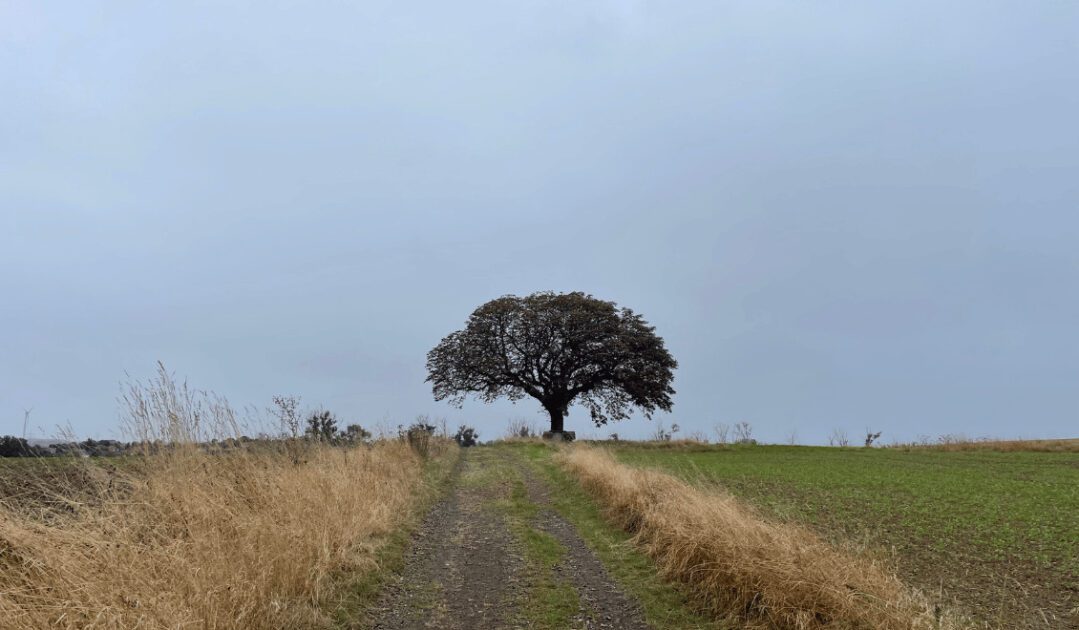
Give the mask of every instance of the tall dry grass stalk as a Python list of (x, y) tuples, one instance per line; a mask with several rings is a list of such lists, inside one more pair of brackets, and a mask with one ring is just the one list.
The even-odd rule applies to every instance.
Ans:
[[(169, 379), (128, 390), (128, 420), (139, 437), (168, 440), (168, 447), (106, 463), (71, 459), (63, 465), (83, 468), (79, 475), (63, 474), (78, 483), (57, 487), (54, 481), (16, 499), (0, 498), (0, 626), (6, 629), (75, 628), (298, 628), (323, 626), (340, 577), (374, 569), (374, 553), (380, 538), (402, 524), (422, 487), (424, 466), (420, 456), (398, 439), (369, 447), (339, 448), (293, 440), (261, 442), (214, 452), (193, 441), (206, 437), (206, 427), (226, 426), (234, 415), (222, 399), (176, 386)], [(31, 484), (47, 463), (29, 462), (18, 470)]]
[(801, 630), (821, 628), (919, 629), (956, 627), (955, 621), (941, 621), (928, 605), (893, 575), (870, 560), (841, 553), (809, 531), (792, 525), (768, 522), (734, 498), (720, 491), (703, 491), (669, 475), (620, 464), (607, 452), (579, 445), (559, 452), (558, 460), (606, 510), (608, 517), (635, 536), (633, 542), (654, 559), (664, 577), (685, 583), (701, 604), (721, 618), (739, 617), (753, 626)]

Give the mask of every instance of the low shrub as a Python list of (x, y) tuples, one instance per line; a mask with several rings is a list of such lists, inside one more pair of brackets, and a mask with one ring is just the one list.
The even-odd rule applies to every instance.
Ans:
[(466, 425), (461, 425), (453, 437), (453, 438), (460, 447), (471, 447), (477, 445), (479, 433), (474, 428)]

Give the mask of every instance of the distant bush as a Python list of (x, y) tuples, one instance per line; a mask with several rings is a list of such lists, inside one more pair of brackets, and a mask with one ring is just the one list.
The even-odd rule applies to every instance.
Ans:
[(32, 448), (25, 439), (8, 435), (0, 436), (0, 457), (24, 457), (32, 454)]
[(663, 423), (659, 421), (651, 437), (653, 441), (671, 441), (674, 435), (680, 431), (680, 428), (678, 424), (672, 424), (670, 430), (667, 430)]
[(520, 438), (521, 439), (528, 439), (540, 435), (536, 427), (535, 423), (523, 418), (514, 418), (509, 421), (506, 433), (506, 437), (510, 439)]
[(477, 445), (479, 433), (474, 428), (466, 425), (461, 425), (453, 437), (453, 438), (460, 447), (471, 447)]
[(338, 431), (336, 418), (332, 412), (325, 410), (320, 410), (311, 413), (306, 421), (305, 436), (311, 439), (328, 442), (333, 442), (338, 436)]
[(412, 431), (419, 431), (426, 432), (433, 435), (437, 430), (437, 426), (431, 423), (428, 416), (424, 415), (419, 415), (413, 423), (408, 426), (404, 431), (406, 433)]
[(350, 424), (346, 426), (343, 436), (346, 441), (352, 443), (356, 443), (365, 442), (372, 437), (372, 433), (358, 424)]
[(871, 447), (876, 440), (880, 438), (882, 432), (879, 431), (875, 433), (867, 429), (866, 437), (865, 442), (865, 447)]
[(437, 428), (434, 424), (430, 424), (427, 416), (419, 416), (407, 429), (399, 427), (399, 435), (401, 439), (408, 443), (411, 449), (422, 457), (427, 458), (431, 452), (432, 439)]
[(840, 428), (834, 428), (829, 438), (829, 445), (832, 446), (845, 447), (849, 445), (849, 440), (846, 431)]
[(743, 421), (734, 425), (735, 442), (739, 444), (755, 445), (757, 441), (752, 438), (752, 433), (753, 429), (750, 423)]

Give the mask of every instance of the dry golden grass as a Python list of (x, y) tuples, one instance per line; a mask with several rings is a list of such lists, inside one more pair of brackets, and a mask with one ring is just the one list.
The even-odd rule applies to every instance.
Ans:
[(1072, 453), (1079, 452), (1079, 439), (1023, 440), (970, 439), (960, 436), (943, 436), (935, 443), (915, 443), (890, 445), (890, 448), (908, 449), (928, 449), (952, 452), (969, 451), (1021, 452), (1067, 452)]
[(727, 494), (699, 490), (669, 475), (619, 464), (607, 451), (577, 445), (558, 453), (558, 460), (606, 510), (609, 517), (622, 528), (635, 534), (634, 542), (653, 558), (665, 577), (685, 583), (702, 604), (722, 618), (737, 616), (754, 626), (789, 629), (839, 628), (908, 629), (955, 627), (955, 621), (941, 621), (920, 598), (886, 570), (869, 560), (840, 552), (806, 530), (795, 526), (768, 522)]
[(398, 525), (409, 510), (422, 479), (423, 463), (403, 442), (395, 441), (353, 449), (310, 446), (299, 463), (281, 448), (210, 455), (190, 446), (108, 472), (89, 463), (89, 485), (69, 494), (71, 502), (55, 491), (49, 509), (0, 504), (0, 616), (4, 628), (289, 628), (319, 626), (328, 621), (320, 606), (333, 598), (335, 579), (345, 572), (372, 570), (375, 541)]

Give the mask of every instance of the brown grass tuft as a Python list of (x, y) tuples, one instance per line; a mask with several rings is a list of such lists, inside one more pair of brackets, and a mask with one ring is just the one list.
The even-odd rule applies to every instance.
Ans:
[(787, 629), (839, 628), (910, 629), (953, 627), (954, 622), (941, 622), (921, 599), (886, 570), (869, 560), (840, 553), (804, 528), (768, 522), (730, 496), (719, 491), (705, 492), (667, 474), (620, 465), (607, 451), (581, 446), (564, 449), (556, 457), (603, 507), (617, 525), (635, 534), (634, 542), (655, 560), (661, 572), (669, 579), (685, 583), (704, 606), (723, 618), (734, 615), (759, 626)]

